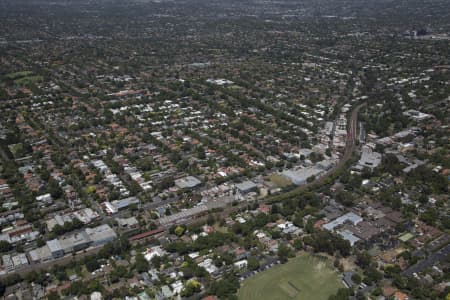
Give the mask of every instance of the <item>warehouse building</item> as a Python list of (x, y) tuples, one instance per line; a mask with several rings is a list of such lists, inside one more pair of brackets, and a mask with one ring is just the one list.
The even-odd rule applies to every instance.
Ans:
[(66, 253), (70, 253), (79, 251), (85, 249), (89, 247), (91, 243), (91, 241), (86, 233), (87, 232), (82, 231), (81, 232), (70, 235), (62, 239), (59, 239), (59, 242), (65, 254)]
[(281, 173), (281, 175), (285, 177), (295, 184), (297, 185), (301, 185), (307, 183), (307, 179), (313, 176), (317, 176), (321, 174), (323, 171), (323, 169), (313, 166), (311, 167), (303, 168), (295, 170), (286, 170)]
[(361, 170), (365, 168), (368, 168), (372, 170), (377, 167), (381, 164), (382, 156), (380, 153), (372, 151), (373, 150), (366, 146), (362, 146), (362, 152), (361, 157), (357, 165), (353, 168), (356, 170)]
[(34, 249), (29, 252), (28, 255), (31, 263), (38, 263), (48, 261), (52, 259), (53, 259), (53, 257), (48, 245), (45, 245), (45, 246)]
[(352, 212), (343, 215), (333, 221), (323, 225), (323, 228), (327, 230), (332, 231), (336, 228), (346, 223), (351, 223), (352, 225), (356, 225), (362, 221), (363, 221), (362, 217)]
[(117, 234), (115, 232), (109, 225), (105, 224), (104, 224), (94, 228), (86, 228), (86, 233), (87, 237), (90, 241), (91, 242), (93, 247), (99, 246), (107, 243), (117, 238)]
[(241, 183), (239, 183), (235, 185), (238, 191), (242, 194), (246, 194), (257, 190), (257, 186), (254, 182), (250, 181), (245, 181)]
[(89, 247), (95, 247), (103, 245), (117, 238), (117, 234), (107, 223), (93, 228), (87, 228), (74, 234), (68, 235), (62, 238), (47, 241), (46, 245), (42, 247), (34, 249), (28, 252), (28, 257), (32, 263), (38, 263), (47, 261), (52, 259), (56, 259), (68, 254), (77, 252), (85, 249)]
[(119, 211), (128, 207), (131, 205), (138, 204), (140, 203), (139, 199), (136, 197), (130, 197), (119, 200), (116, 200), (111, 202), (115, 207), (118, 211)]
[(61, 246), (58, 240), (56, 239), (52, 240), (46, 242), (47, 245), (53, 258), (58, 258), (64, 256), (64, 251)]
[(188, 177), (181, 178), (174, 181), (176, 186), (181, 189), (189, 188), (193, 188), (201, 184), (201, 181), (195, 177), (193, 176), (186, 176)]

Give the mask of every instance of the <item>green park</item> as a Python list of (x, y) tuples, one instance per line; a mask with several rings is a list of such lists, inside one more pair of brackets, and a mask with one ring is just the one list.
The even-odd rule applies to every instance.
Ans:
[(334, 269), (330, 260), (324, 257), (317, 257), (305, 253), (291, 259), (287, 263), (276, 266), (268, 270), (259, 273), (254, 276), (244, 280), (238, 293), (239, 300), (283, 300), (287, 299), (302, 300), (307, 300), (312, 299), (316, 300), (327, 299), (331, 295), (335, 294), (339, 288), (344, 287), (338, 274)]

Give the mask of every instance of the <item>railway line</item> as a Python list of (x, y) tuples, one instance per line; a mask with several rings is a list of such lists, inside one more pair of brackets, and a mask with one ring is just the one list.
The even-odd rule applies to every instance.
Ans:
[[(277, 195), (277, 197), (285, 195), (290, 196), (294, 196), (298, 193), (309, 189), (319, 185), (336, 172), (346, 165), (355, 150), (357, 137), (357, 119), (359, 110), (368, 103), (362, 103), (352, 110), (348, 128), (348, 136), (345, 149), (342, 157), (336, 165), (316, 180), (312, 182), (298, 187), (291, 191)], [(157, 236), (162, 236), (166, 234), (171, 226), (175, 224), (179, 224), (190, 225), (203, 222), (207, 220), (210, 211), (205, 204), (205, 208), (198, 210), (197, 214), (191, 216), (187, 216), (179, 220), (162, 224), (161, 223), (159, 228), (153, 232), (144, 232), (130, 238), (130, 242), (137, 243), (145, 241), (149, 241)], [(48, 262), (37, 264), (32, 264), (25, 267), (14, 272), (4, 274), (0, 274), (0, 279), (12, 274), (17, 273), (24, 275), (32, 271), (47, 269), (54, 265), (65, 265), (73, 261), (78, 261), (89, 255), (95, 254), (103, 247), (98, 247), (85, 250), (75, 255), (69, 255)], [(218, 207), (215, 209), (222, 209), (214, 213), (221, 217), (226, 217), (232, 213), (246, 207), (250, 202), (241, 202), (236, 205), (230, 205), (227, 202), (223, 208)], [(273, 197), (268, 197), (257, 202), (262, 203), (269, 203), (273, 202)], [(0, 155), (5, 154), (0, 151)]]

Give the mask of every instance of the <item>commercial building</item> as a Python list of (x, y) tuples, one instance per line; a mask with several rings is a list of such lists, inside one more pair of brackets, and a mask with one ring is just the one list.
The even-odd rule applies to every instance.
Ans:
[(236, 187), (241, 194), (246, 194), (257, 190), (257, 186), (254, 182), (250, 181), (244, 181), (244, 182), (236, 184)]
[(19, 253), (21, 254), (16, 254), (18, 255), (11, 256), (11, 260), (14, 266), (14, 269), (18, 269), (29, 264), (28, 260), (25, 254), (23, 253)]
[(68, 235), (62, 238), (47, 241), (46, 245), (42, 247), (34, 249), (28, 252), (28, 256), (31, 262), (36, 263), (47, 261), (51, 259), (56, 259), (62, 257), (67, 254), (77, 252), (92, 246), (93, 247), (101, 246), (117, 238), (117, 235), (109, 225), (105, 224), (92, 228), (86, 228), (86, 229), (73, 234)]
[(332, 231), (337, 227), (342, 225), (348, 222), (356, 226), (359, 222), (363, 221), (362, 217), (352, 212), (350, 212), (328, 223), (323, 225), (323, 228), (327, 230)]
[(163, 226), (174, 224), (183, 220), (185, 220), (203, 212), (204, 212), (208, 211), (208, 207), (205, 205), (200, 205), (198, 206), (184, 210), (178, 213), (160, 218), (159, 219), (159, 223)]
[(372, 151), (372, 149), (366, 146), (362, 146), (362, 152), (361, 157), (354, 169), (358, 170), (362, 170), (364, 168), (368, 168), (372, 170), (373, 169), (380, 165), (382, 157), (380, 153)]
[(115, 232), (109, 225), (105, 224), (104, 224), (94, 228), (86, 228), (85, 232), (93, 247), (99, 246), (107, 243), (117, 238), (117, 234)]
[(28, 253), (28, 257), (29, 257), (31, 263), (38, 263), (47, 261), (53, 259), (53, 257), (49, 247), (47, 246), (49, 245), (45, 245), (45, 246), (37, 248), (33, 250), (32, 250)]
[(349, 241), (351, 246), (355, 246), (353, 245), (360, 240), (360, 239), (351, 232), (348, 230), (342, 230), (344, 231), (339, 231), (338, 233), (343, 239)]
[(130, 206), (131, 205), (136, 204), (136, 205), (140, 203), (139, 199), (136, 197), (127, 197), (129, 198), (124, 198), (124, 199), (112, 201), (111, 204), (114, 205), (117, 210), (121, 210), (126, 208)]
[(87, 232), (82, 231), (81, 232), (70, 235), (64, 238), (58, 240), (65, 254), (66, 253), (70, 253), (79, 251), (88, 248), (90, 245), (91, 241), (86, 233)]
[(134, 217), (131, 217), (127, 218), (117, 218), (116, 220), (119, 226), (119, 227), (124, 228), (135, 228), (139, 224), (138, 220)]
[(116, 213), (120, 210), (125, 209), (131, 205), (136, 205), (140, 203), (140, 200), (136, 197), (129, 197), (120, 200), (116, 200), (111, 202), (107, 201), (103, 202), (102, 205), (104, 209), (108, 215), (112, 215)]
[(58, 240), (56, 239), (54, 239), (46, 242), (47, 245), (53, 258), (58, 258), (64, 256), (64, 251), (61, 246)]
[(11, 255), (3, 255), (2, 258), (3, 268), (8, 272), (14, 270), (14, 264), (12, 260)]
[(193, 188), (201, 184), (201, 181), (195, 177), (193, 176), (186, 176), (188, 177), (181, 178), (174, 181), (176, 186), (181, 189), (188, 188)]
[(311, 167), (303, 168), (295, 170), (286, 170), (281, 173), (281, 175), (287, 178), (295, 184), (297, 185), (301, 185), (306, 183), (308, 178), (320, 175), (323, 171), (323, 169), (313, 166)]

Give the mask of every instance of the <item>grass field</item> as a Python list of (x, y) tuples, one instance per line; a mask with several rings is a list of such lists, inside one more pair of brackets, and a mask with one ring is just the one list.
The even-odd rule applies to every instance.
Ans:
[(6, 75), (5, 77), (12, 80), (16, 80), (16, 79), (32, 75), (34, 73), (31, 71), (22, 71), (18, 72), (12, 73)]
[(215, 223), (213, 227), (214, 227), (215, 231), (217, 231), (222, 233), (226, 233), (228, 232), (228, 228), (224, 226), (221, 226), (217, 223)]
[(344, 287), (338, 275), (333, 269), (329, 260), (314, 257), (308, 254), (303, 254), (295, 258), (290, 259), (288, 263), (282, 265), (278, 265), (266, 271), (259, 273), (248, 279), (244, 280), (238, 293), (239, 300), (287, 300), (291, 299), (296, 300), (327, 300), (330, 295), (335, 294), (339, 288)]
[(27, 85), (29, 84), (43, 81), (43, 77), (38, 75), (34, 76), (29, 76), (23, 77), (19, 79), (14, 80), (14, 84), (15, 83), (19, 85)]
[(282, 188), (293, 184), (290, 180), (283, 176), (278, 174), (273, 174), (269, 176), (270, 181), (271, 181), (279, 187), (281, 187)]
[(32, 71), (22, 71), (18, 72), (12, 73), (5, 75), (5, 79), (6, 78), (14, 81), (15, 84), (22, 85), (27, 85), (32, 84), (37, 82), (41, 82), (43, 81), (43, 77), (39, 75), (35, 75)]

